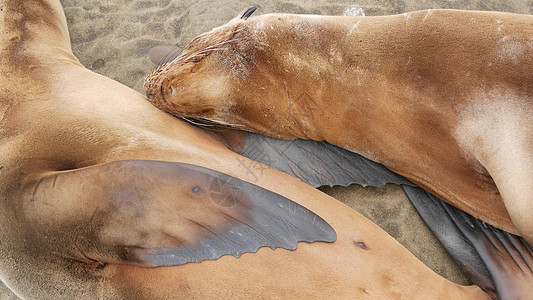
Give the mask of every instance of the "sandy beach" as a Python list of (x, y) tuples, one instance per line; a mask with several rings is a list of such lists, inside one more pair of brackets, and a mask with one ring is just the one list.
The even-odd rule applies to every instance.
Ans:
[[(395, 14), (430, 8), (440, 8), (482, 10), (493, 10), (529, 14), (533, 14), (533, 4), (531, 0), (500, 1), (458, 0), (320, 0), (314, 1), (292, 0), (243, 1), (220, 0), (77, 0), (61, 0), (68, 22), (73, 51), (83, 65), (96, 72), (116, 80), (142, 93), (143, 77), (150, 72), (154, 65), (148, 58), (148, 50), (157, 45), (175, 45), (183, 47), (196, 36), (217, 26), (224, 24), (250, 6), (257, 6), (256, 15), (275, 12), (329, 15), (362, 15), (369, 16)], [(389, 185), (382, 189), (368, 188), (353, 185), (348, 187), (325, 187), (321, 190), (352, 207), (380, 226), (407, 248), (417, 257), (437, 273), (458, 284), (469, 284), (468, 280), (451, 259), (423, 223), (399, 186)], [(0, 299), (18, 299), (4, 286), (0, 283)]]

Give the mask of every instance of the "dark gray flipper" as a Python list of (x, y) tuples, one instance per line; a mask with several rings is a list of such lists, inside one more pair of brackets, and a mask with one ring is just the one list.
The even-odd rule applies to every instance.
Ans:
[(472, 282), (477, 285), (493, 298), (496, 296), (496, 289), (491, 275), (486, 266), (484, 261), (468, 237), (464, 235), (448, 212), (449, 210), (455, 214), (463, 212), (453, 207), (418, 187), (402, 186), (407, 196), (421, 217), (450, 255), (466, 274)]
[[(238, 258), (242, 254), (248, 252), (254, 252), (263, 247), (270, 247), (271, 249), (282, 248), (290, 250), (295, 250), (299, 241), (312, 242), (320, 241), (333, 243), (336, 239), (336, 233), (328, 223), (315, 214), (304, 207), (282, 196), (265, 189), (219, 172), (201, 167), (189, 165), (188, 168), (203, 173), (212, 177), (209, 191), (212, 199), (216, 196), (221, 198), (220, 205), (233, 204), (239, 207), (241, 216), (230, 216), (237, 226), (232, 227), (224, 232), (216, 232), (216, 227), (210, 231), (209, 237), (199, 240), (197, 246), (184, 246), (174, 249), (168, 249), (156, 254), (147, 255), (149, 259), (158, 266), (180, 265), (190, 262), (198, 262), (217, 259), (223, 255), (232, 255)], [(224, 194), (232, 194), (228, 197), (221, 197)]]
[(403, 177), (392, 172), (382, 165), (367, 159), (357, 154), (324, 142), (318, 142), (307, 140), (278, 140), (255, 134), (247, 133), (241, 154), (296, 177), (315, 187), (326, 185), (342, 185), (357, 184), (365, 186), (383, 187), (387, 182), (402, 185), (408, 197), (418, 211), (422, 218), (448, 252), (465, 272), (472, 282), (479, 286), (493, 297), (514, 299), (533, 294), (533, 253), (530, 246), (522, 239), (486, 224), (436, 198)]
[(32, 247), (41, 247), (67, 257), (89, 262), (133, 264), (146, 267), (178, 265), (217, 259), (225, 254), (239, 257), (242, 253), (255, 252), (262, 247), (295, 249), (299, 241), (312, 242), (318, 241), (331, 242), (336, 241), (336, 233), (323, 219), (295, 202), (265, 189), (213, 170), (182, 163), (155, 161), (118, 161), (75, 170), (51, 173), (26, 185), (21, 195), (21, 202), (30, 232)]
[(460, 264), (473, 282), (494, 298), (507, 299), (526, 299), (532, 296), (533, 290), (533, 248), (521, 238), (494, 227), (440, 200), (419, 188), (403, 187), (415, 207), (434, 233), (454, 259)]
[(318, 142), (310, 140), (280, 140), (252, 133), (246, 133), (246, 139), (239, 153), (252, 159), (296, 177), (314, 187), (339, 185), (346, 186), (354, 183), (363, 186), (383, 187), (388, 183), (402, 184), (416, 186), (403, 177), (389, 170), (384, 166), (357, 154), (325, 142)]

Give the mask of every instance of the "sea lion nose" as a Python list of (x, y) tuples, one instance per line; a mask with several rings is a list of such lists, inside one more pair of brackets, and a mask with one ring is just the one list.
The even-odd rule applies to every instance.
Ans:
[(144, 83), (143, 88), (145, 92), (146, 97), (150, 100), (152, 100), (154, 96), (155, 92), (155, 89), (153, 81), (151, 78), (147, 78)]

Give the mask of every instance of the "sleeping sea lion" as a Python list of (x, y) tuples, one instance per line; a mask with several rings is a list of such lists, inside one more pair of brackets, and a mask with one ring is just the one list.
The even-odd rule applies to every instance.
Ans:
[(391, 16), (375, 17), (336, 17), (305, 15), (272, 14), (249, 18), (237, 18), (194, 39), (177, 58), (158, 67), (145, 80), (145, 90), (151, 102), (165, 111), (194, 120), (232, 126), (282, 139), (310, 139), (329, 142), (381, 163), (447, 202), (497, 227), (522, 236), (531, 244), (533, 240), (533, 84), (530, 75), (533, 65), (533, 16), (506, 13), (442, 10), (427, 10)]
[(486, 299), (487, 295), (475, 286), (465, 287), (454, 284), (432, 272), (392, 238), (368, 220), (339, 202), (290, 176), (261, 165), (262, 176), (254, 178), (243, 165), (253, 165), (251, 161), (230, 150), (218, 139), (155, 108), (140, 94), (112, 80), (85, 69), (72, 53), (65, 19), (59, 0), (18, 1), (2, 0), (0, 4), (0, 69), (2, 73), (0, 97), (0, 279), (22, 299), (123, 299), (248, 298), (356, 298)]

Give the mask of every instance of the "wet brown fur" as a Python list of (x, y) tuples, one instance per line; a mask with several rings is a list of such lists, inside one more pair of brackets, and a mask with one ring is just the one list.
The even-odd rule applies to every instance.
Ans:
[[(162, 73), (148, 77), (146, 89), (152, 103), (172, 114), (220, 121), (241, 125), (243, 129), (285, 139), (299, 138), (326, 141), (361, 154), (385, 165), (451, 204), (497, 227), (522, 236), (533, 243), (533, 117), (533, 82), (530, 77), (533, 66), (533, 16), (504, 13), (443, 10), (427, 10), (402, 15), (378, 17), (332, 17), (276, 14), (254, 17), (247, 20), (234, 20), (201, 36), (200, 43), (192, 42), (182, 55), (187, 56), (189, 49), (209, 46), (208, 39), (217, 44), (231, 36), (224, 49), (210, 54), (195, 62), (175, 61)], [(169, 94), (170, 87), (177, 91)]]

